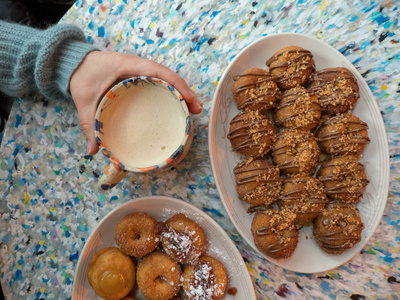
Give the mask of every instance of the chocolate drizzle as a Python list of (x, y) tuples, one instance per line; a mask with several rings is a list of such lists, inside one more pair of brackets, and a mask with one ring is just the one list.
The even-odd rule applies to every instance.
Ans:
[[(266, 64), (269, 68), (270, 72), (280, 69), (281, 72), (276, 78), (277, 82), (281, 85), (290, 84), (297, 81), (301, 82), (301, 86), (309, 78), (305, 78), (305, 72), (311, 72), (315, 70), (315, 65), (312, 54), (310, 51), (303, 49), (295, 49), (291, 50), (284, 51), (274, 54), (271, 58), (266, 61)], [(281, 56), (285, 56), (286, 61), (272, 65), (272, 64), (278, 60)], [(291, 66), (296, 66), (294, 70), (288, 71)], [(281, 71), (283, 68), (286, 71)]]
[[(357, 80), (353, 74), (349, 70), (342, 68), (333, 68), (319, 71), (314, 73), (311, 86), (309, 90), (315, 93), (322, 105), (326, 110), (328, 106), (336, 106), (340, 105), (344, 108), (337, 108), (339, 113), (351, 109), (355, 102), (360, 97), (358, 89)], [(332, 79), (327, 79), (326, 77), (330, 77)]]
[[(292, 173), (306, 172), (306, 173), (314, 171), (317, 164), (320, 151), (315, 139), (312, 133), (307, 131), (293, 130), (290, 130), (279, 133), (273, 146), (272, 154), (274, 162), (281, 171)], [(295, 170), (290, 170), (293, 168), (298, 168)]]
[(349, 203), (360, 201), (362, 194), (369, 183), (369, 181), (366, 177), (364, 166), (354, 158), (348, 157), (338, 157), (340, 158), (335, 158), (323, 164), (319, 172), (318, 178), (324, 185), (324, 192), (332, 198)]
[(368, 125), (353, 115), (345, 116), (341, 115), (337, 115), (324, 121), (322, 125), (319, 129), (316, 134), (317, 139), (321, 146), (329, 153), (334, 155), (343, 154), (357, 154), (363, 150), (365, 146), (370, 142), (368, 135)]
[(296, 128), (308, 127), (312, 128), (320, 122), (320, 117), (322, 110), (317, 98), (311, 93), (302, 87), (298, 87), (284, 92), (276, 109), (275, 121), (279, 126), (284, 125), (285, 127)]
[[(278, 206), (281, 208), (287, 208), (293, 211), (297, 214), (296, 221), (298, 223), (304, 223), (310, 221), (319, 213), (320, 213), (328, 202), (328, 200), (323, 190), (324, 188), (322, 183), (313, 177), (307, 176), (302, 177), (288, 178), (284, 181), (284, 184), (281, 195), (278, 201)], [(309, 216), (300, 218), (299, 215), (307, 215)]]
[(358, 210), (353, 206), (343, 203), (335, 202), (328, 205), (326, 209), (318, 217), (314, 223), (314, 234), (319, 245), (326, 251), (338, 254), (350, 248), (361, 240), (361, 232), (365, 227), (360, 218)]
[[(234, 76), (232, 80), (237, 81), (242, 78), (249, 77), (258, 77), (254, 81), (245, 83), (238, 86), (234, 89), (232, 89), (233, 94), (236, 100), (238, 105), (238, 109), (242, 109), (251, 108), (255, 104), (263, 106), (266, 108), (269, 108), (273, 106), (277, 98), (280, 94), (280, 91), (275, 82), (277, 80), (267, 72), (263, 73), (251, 72), (245, 72), (245, 73), (238, 75)], [(237, 99), (237, 95), (243, 92), (248, 97), (244, 99)]]
[[(280, 183), (281, 181), (280, 177), (278, 178), (272, 178), (270, 177), (275, 177), (273, 173), (275, 172), (275, 170), (271, 168), (266, 168), (263, 166), (254, 166), (250, 168), (242, 169), (240, 165), (239, 165), (235, 167), (233, 171), (235, 175), (237, 175), (247, 173), (254, 171), (261, 171), (256, 174), (252, 174), (247, 176), (242, 177), (235, 182), (238, 184), (243, 184), (255, 182), (266, 183)], [(271, 187), (277, 186), (279, 184), (273, 184)]]
[[(300, 49), (296, 50), (290, 50), (284, 51), (274, 54), (271, 58), (266, 61), (266, 65), (269, 67), (270, 71), (277, 68), (284, 67), (288, 66), (291, 62), (296, 61), (298, 61), (305, 57), (313, 57), (312, 53), (310, 51), (303, 49)], [(285, 54), (291, 54), (296, 52), (297, 56), (293, 56), (290, 61), (287, 61), (272, 67), (271, 66), (272, 63), (278, 60), (279, 57)], [(315, 70), (315, 64), (311, 62), (308, 62), (306, 66), (313, 69), (311, 70)]]
[(257, 212), (252, 223), (252, 232), (256, 245), (261, 251), (270, 256), (276, 258), (285, 258), (290, 256), (293, 252), (298, 242), (298, 230), (294, 223), (296, 215), (290, 211), (285, 209), (280, 211), (271, 209), (263, 212)]
[[(284, 242), (279, 238), (277, 237), (275, 242), (271, 243), (267, 246), (268, 251), (271, 253), (276, 253), (284, 250), (293, 246), (288, 242)], [(258, 228), (255, 233), (259, 236), (264, 236), (272, 234), (274, 234), (273, 229), (274, 227), (270, 226), (266, 226), (264, 227)], [(298, 232), (296, 231), (292, 231), (288, 234), (283, 236), (285, 237), (284, 238), (289, 240), (298, 236)]]
[(236, 183), (236, 188), (238, 193), (239, 199), (253, 205), (269, 204), (276, 200), (279, 195), (282, 183), (282, 180), (279, 174), (279, 169), (267, 160), (259, 159), (252, 159), (243, 162), (235, 167), (233, 171)]
[(232, 150), (241, 153), (243, 152), (240, 152), (249, 148), (259, 148), (258, 155), (250, 155), (253, 156), (262, 156), (266, 154), (269, 150), (270, 142), (268, 146), (265, 142), (265, 138), (271, 139), (273, 132), (270, 122), (267, 118), (257, 114), (245, 113), (239, 113), (230, 123), (231, 127), (227, 137), (230, 141), (232, 146)]

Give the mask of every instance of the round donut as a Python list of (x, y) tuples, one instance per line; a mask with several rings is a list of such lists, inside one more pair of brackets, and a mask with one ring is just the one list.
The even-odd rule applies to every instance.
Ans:
[(251, 226), (251, 230), (256, 247), (263, 253), (270, 257), (277, 259), (289, 258), (294, 252), (298, 243), (299, 232), (295, 224), (296, 214), (288, 209), (283, 210), (267, 209), (269, 210), (257, 212), (254, 216)]
[(232, 146), (232, 151), (236, 152), (242, 155), (254, 157), (263, 157), (269, 152), (274, 135), (274, 131), (271, 122), (268, 117), (258, 111), (247, 110), (249, 111), (243, 111), (239, 113), (231, 120), (230, 125), (229, 132), (227, 136)]
[(364, 165), (359, 162), (355, 156), (337, 156), (324, 161), (318, 171), (317, 178), (323, 183), (325, 195), (334, 200), (352, 204), (359, 202), (363, 198), (363, 194), (369, 182)]
[(315, 72), (312, 76), (310, 89), (320, 101), (322, 107), (327, 114), (337, 114), (352, 111), (356, 103), (360, 96), (358, 83), (356, 78), (349, 69), (342, 67), (335, 68), (328, 68)]
[(182, 214), (176, 214), (165, 222), (166, 228), (162, 234), (162, 246), (166, 254), (176, 261), (183, 263), (187, 263), (196, 260), (204, 251), (206, 243), (206, 239), (202, 228), (194, 221)]
[(209, 256), (203, 255), (194, 263), (187, 265), (183, 274), (183, 290), (184, 298), (189, 300), (204, 299), (220, 300), (224, 295), (227, 284), (227, 274), (224, 265), (218, 260)]
[(87, 275), (88, 281), (97, 295), (108, 300), (115, 300), (120, 299), (128, 295), (135, 283), (135, 265), (131, 258), (123, 253), (122, 251), (115, 247), (109, 247), (101, 250), (94, 255), (89, 264), (89, 269)]
[(153, 300), (165, 300), (170, 299), (176, 295), (180, 288), (180, 280), (182, 273), (180, 265), (164, 253), (158, 252), (154, 252), (147, 255), (139, 262), (137, 270), (137, 281), (140, 292), (147, 298)]
[(153, 251), (159, 243), (160, 239), (160, 227), (158, 222), (150, 215), (144, 212), (134, 212), (125, 216), (117, 225), (115, 232), (115, 240), (119, 248), (127, 255), (138, 257), (143, 256)]
[(278, 134), (272, 148), (272, 156), (274, 164), (278, 167), (282, 174), (288, 175), (297, 174), (310, 174), (314, 173), (318, 163), (320, 152), (317, 142), (312, 132), (292, 129), (283, 131)]
[(269, 205), (277, 200), (281, 190), (282, 182), (279, 169), (267, 160), (265, 159), (259, 158), (257, 159), (249, 159), (238, 164), (233, 171), (235, 178), (235, 184), (239, 199), (248, 203), (253, 206), (265, 205)]
[(339, 155), (359, 155), (370, 141), (368, 134), (368, 125), (356, 116), (350, 113), (338, 114), (328, 118), (324, 118), (319, 129), (316, 131), (315, 136), (321, 149), (325, 152), (334, 156)]
[(312, 130), (320, 121), (322, 108), (316, 96), (303, 87), (299, 86), (283, 92), (275, 110), (275, 121), (276, 125), (291, 129), (308, 130)]
[(298, 46), (291, 46), (280, 49), (272, 57), (267, 60), (266, 64), (269, 68), (270, 73), (277, 78), (277, 82), (280, 88), (286, 90), (299, 86), (303, 86), (309, 79), (315, 69), (315, 62), (311, 52)]
[(265, 111), (274, 106), (280, 95), (280, 91), (275, 81), (275, 78), (265, 70), (258, 68), (250, 68), (252, 69), (247, 69), (239, 75), (233, 77), (234, 82), (232, 86), (232, 94), (238, 109), (243, 110), (249, 109), (252, 110)]

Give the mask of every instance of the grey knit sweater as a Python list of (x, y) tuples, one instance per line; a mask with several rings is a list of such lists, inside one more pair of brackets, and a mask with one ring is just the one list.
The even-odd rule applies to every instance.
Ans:
[(72, 74), (86, 55), (91, 51), (96, 50), (92, 45), (86, 43), (85, 37), (81, 30), (76, 26), (65, 24), (59, 24), (44, 30), (40, 30), (16, 24), (0, 21), (0, 91), (11, 96), (24, 96), (38, 91), (47, 98), (52, 99), (62, 98), (71, 99), (69, 91), (69, 81)]

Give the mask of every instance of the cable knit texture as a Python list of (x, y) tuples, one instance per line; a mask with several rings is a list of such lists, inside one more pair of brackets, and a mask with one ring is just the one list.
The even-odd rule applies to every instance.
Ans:
[(36, 29), (16, 24), (0, 21), (0, 91), (11, 96), (22, 96), (39, 91), (41, 94), (50, 99), (64, 98), (71, 99), (69, 91), (69, 81), (72, 74), (87, 54), (91, 51), (96, 50), (95, 47), (85, 42), (85, 36), (79, 28), (73, 25), (65, 24), (59, 24), (44, 30)]

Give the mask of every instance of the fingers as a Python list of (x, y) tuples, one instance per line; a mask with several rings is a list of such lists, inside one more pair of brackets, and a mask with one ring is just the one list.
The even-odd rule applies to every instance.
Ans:
[(89, 111), (81, 112), (78, 109), (79, 118), (81, 126), (81, 129), (85, 136), (87, 141), (87, 154), (89, 155), (93, 155), (97, 153), (99, 149), (99, 148), (96, 141), (94, 131), (94, 123), (93, 121), (95, 117), (93, 112), (87, 112)]
[(189, 111), (194, 114), (199, 114), (202, 110), (203, 103), (200, 101), (189, 87), (184, 79), (172, 70), (165, 66), (150, 60), (144, 59), (134, 55), (124, 54), (125, 58), (124, 61), (118, 69), (119, 77), (130, 76), (150, 76), (158, 78), (163, 80), (169, 83), (175, 87), (181, 94), (185, 100), (188, 106)]

